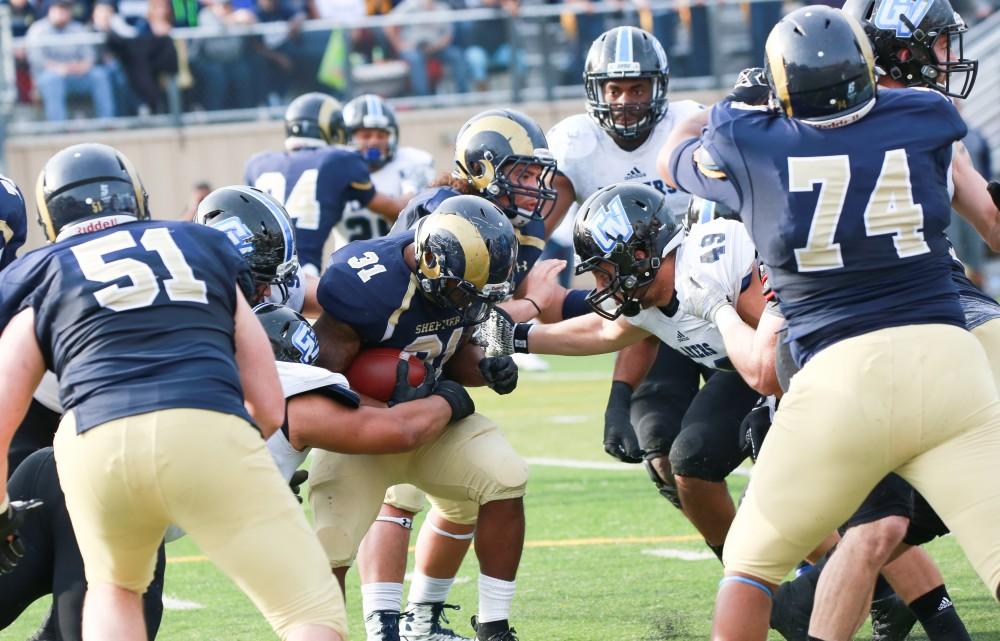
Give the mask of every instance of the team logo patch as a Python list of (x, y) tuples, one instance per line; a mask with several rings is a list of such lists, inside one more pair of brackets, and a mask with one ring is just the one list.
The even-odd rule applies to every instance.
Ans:
[(241, 255), (246, 256), (253, 252), (253, 247), (250, 241), (253, 235), (250, 229), (237, 217), (230, 217), (213, 226), (217, 229), (224, 232), (235, 247), (237, 248)]
[(902, 18), (903, 15), (909, 23), (915, 26), (919, 25), (931, 7), (933, 0), (889, 0), (881, 5), (873, 17), (873, 23), (877, 28), (885, 30), (895, 30), (897, 37), (908, 38), (912, 36), (912, 30)]
[(604, 207), (598, 210), (591, 220), (591, 229), (594, 240), (598, 247), (604, 252), (610, 252), (617, 242), (626, 242), (632, 238), (634, 231), (619, 195)]
[(318, 356), (318, 343), (316, 335), (312, 327), (302, 322), (297, 328), (291, 338), (291, 343), (301, 352), (300, 362), (306, 364), (310, 364), (314, 362)]

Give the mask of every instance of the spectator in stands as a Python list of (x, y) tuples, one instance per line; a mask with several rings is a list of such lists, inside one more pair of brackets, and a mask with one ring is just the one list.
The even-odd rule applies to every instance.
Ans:
[(566, 9), (559, 18), (564, 30), (573, 43), (573, 52), (568, 66), (563, 71), (563, 84), (576, 84), (580, 82), (584, 69), (585, 59), (591, 45), (605, 30), (605, 14), (596, 12), (592, 0), (565, 0)]
[(316, 75), (329, 36), (327, 32), (302, 31), (302, 26), (308, 16), (304, 8), (288, 0), (257, 0), (255, 10), (258, 22), (285, 22), (289, 28), (285, 34), (266, 35), (254, 41), (254, 45), (263, 62), (269, 104), (275, 104), (291, 91), (298, 94), (318, 90)]
[[(167, 0), (149, 0), (146, 17), (137, 27), (130, 26), (114, 9), (109, 0), (100, 0), (94, 10), (94, 28), (108, 34), (107, 47), (117, 60), (124, 85), (121, 92), (129, 97), (132, 106), (126, 112), (132, 114), (137, 110), (141, 113), (166, 112), (166, 98), (161, 82), (161, 77), (168, 74), (176, 74), (178, 70), (177, 53), (170, 35), (172, 23), (171, 7)], [(119, 95), (119, 108), (123, 105)]]
[(199, 181), (193, 185), (189, 202), (186, 208), (180, 215), (180, 219), (190, 221), (194, 220), (198, 207), (201, 203), (213, 190), (211, 184), (205, 181)]
[(3, 0), (0, 4), (8, 6), (10, 10), (12, 33), (13, 37), (22, 37), (26, 35), (28, 29), (35, 21), (39, 16), (38, 8), (32, 0)]
[[(466, 47), (464, 53), (472, 83), (478, 91), (486, 90), (488, 71), (495, 69), (509, 69), (514, 58), (514, 53), (509, 38), (507, 20), (503, 17), (469, 22), (466, 31)], [(467, 8), (496, 8), (507, 14), (517, 16), (520, 4), (519, 0), (467, 0), (466, 4)], [(523, 61), (518, 54), (518, 64), (523, 68)]]
[(45, 17), (32, 24), (27, 33), (28, 55), (34, 82), (41, 96), (46, 119), (52, 121), (61, 121), (68, 118), (66, 97), (77, 94), (90, 94), (96, 117), (103, 118), (113, 117), (115, 113), (111, 78), (107, 69), (97, 63), (97, 54), (93, 45), (56, 45), (53, 41), (65, 34), (81, 34), (90, 32), (85, 26), (72, 18), (73, 1), (69, 0), (51, 0)]
[(245, 108), (253, 107), (257, 102), (260, 86), (257, 75), (260, 58), (253, 54), (245, 38), (237, 35), (230, 35), (234, 27), (256, 23), (254, 12), (234, 9), (230, 0), (209, 0), (198, 16), (198, 25), (216, 31), (219, 35), (209, 38), (192, 41), (189, 46), (191, 68), (196, 80), (195, 91), (198, 100), (206, 110)]
[(639, 26), (644, 29), (653, 33), (662, 44), (669, 58), (671, 77), (686, 77), (707, 76), (712, 74), (712, 58), (714, 52), (710, 44), (710, 34), (708, 8), (703, 0), (698, 0), (678, 3), (677, 9), (650, 9), (648, 0), (634, 0), (639, 14)]
[[(468, 76), (465, 59), (461, 50), (453, 44), (455, 30), (453, 24), (448, 22), (410, 24), (386, 28), (386, 34), (394, 49), (409, 65), (411, 89), (415, 95), (428, 95), (432, 92), (427, 66), (428, 61), (433, 59), (442, 62), (446, 66), (458, 92), (464, 93), (469, 91)], [(424, 14), (433, 13), (446, 14), (450, 9), (448, 4), (439, 0), (404, 0), (392, 10), (394, 14)]]

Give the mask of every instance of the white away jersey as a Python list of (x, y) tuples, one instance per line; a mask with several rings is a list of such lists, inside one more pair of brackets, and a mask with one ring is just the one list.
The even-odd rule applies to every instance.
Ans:
[[(277, 361), (276, 364), (284, 395), (286, 399), (311, 391), (326, 390), (346, 399), (353, 397), (347, 379), (341, 374), (310, 365)], [(299, 451), (294, 449), (282, 430), (278, 429), (265, 443), (284, 479), (289, 480), (294, 472), (302, 465), (309, 452), (309, 448)]]
[[(694, 275), (702, 286), (722, 289), (734, 303), (748, 284), (753, 272), (756, 254), (753, 244), (741, 221), (716, 219), (707, 223), (694, 225), (677, 251), (675, 270), (675, 283), (682, 283), (689, 275)], [(716, 369), (734, 369), (729, 361), (722, 336), (715, 325), (703, 319), (678, 312), (669, 317), (659, 308), (642, 309), (638, 315), (626, 318), (629, 322), (657, 336), (661, 341), (698, 363)], [(683, 299), (684, 291), (679, 290), (678, 296)]]
[[(398, 147), (393, 159), (379, 170), (371, 173), (371, 178), (377, 192), (393, 197), (401, 196), (406, 190), (413, 189), (415, 193), (423, 190), (434, 179), (433, 157), (428, 152), (410, 147)], [(363, 207), (355, 200), (346, 205), (342, 219), (334, 229), (335, 251), (353, 240), (365, 240), (388, 235), (391, 223), (381, 216)]]
[(676, 215), (681, 216), (687, 209), (689, 195), (666, 186), (657, 172), (656, 163), (660, 149), (675, 126), (704, 108), (694, 101), (685, 100), (669, 103), (668, 111), (643, 144), (631, 152), (620, 148), (604, 130), (588, 115), (580, 114), (568, 117), (557, 124), (546, 134), (550, 149), (557, 162), (557, 168), (572, 181), (578, 204), (601, 188), (618, 182), (635, 181), (650, 185), (666, 195), (668, 205)]

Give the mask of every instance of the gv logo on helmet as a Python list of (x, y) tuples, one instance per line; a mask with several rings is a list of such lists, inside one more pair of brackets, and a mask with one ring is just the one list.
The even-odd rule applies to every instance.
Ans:
[(620, 196), (616, 196), (612, 201), (597, 211), (591, 220), (591, 228), (594, 241), (603, 252), (610, 252), (618, 242), (626, 242), (632, 238), (634, 231), (621, 200)]
[(291, 342), (301, 353), (300, 363), (310, 364), (314, 362), (318, 356), (319, 347), (316, 335), (313, 329), (308, 324), (302, 323), (297, 328), (291, 338)]
[[(933, 4), (933, 0), (890, 0), (880, 5), (872, 20), (877, 28), (887, 30), (894, 30), (899, 38), (908, 38), (914, 35), (910, 27), (919, 25)], [(901, 19), (905, 16), (906, 20)]]
[(233, 245), (237, 248), (241, 255), (246, 256), (253, 252), (253, 246), (251, 240), (253, 234), (249, 228), (237, 217), (230, 217), (213, 226), (227, 235)]

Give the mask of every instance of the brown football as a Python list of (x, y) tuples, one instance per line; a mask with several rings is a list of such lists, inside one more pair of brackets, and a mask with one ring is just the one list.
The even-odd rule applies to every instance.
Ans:
[(402, 359), (408, 359), (409, 365), (408, 380), (411, 385), (416, 386), (421, 384), (426, 376), (423, 361), (411, 353), (394, 348), (377, 347), (362, 350), (355, 358), (345, 373), (352, 389), (359, 393), (386, 403), (391, 397), (396, 381), (397, 366)]

